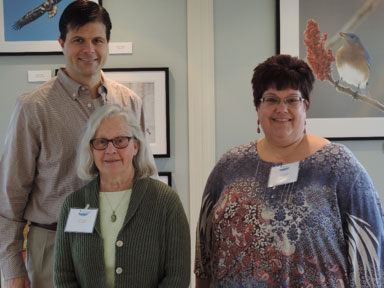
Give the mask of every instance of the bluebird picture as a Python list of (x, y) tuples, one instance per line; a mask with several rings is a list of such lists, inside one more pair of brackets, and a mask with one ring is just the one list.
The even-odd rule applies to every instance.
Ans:
[(339, 35), (344, 39), (343, 43), (336, 53), (336, 65), (337, 69), (340, 79), (340, 81), (344, 81), (356, 89), (355, 93), (351, 96), (356, 96), (359, 92), (363, 93), (368, 97), (368, 92), (367, 87), (370, 74), (371, 63), (371, 59), (368, 53), (364, 47), (358, 35), (354, 33), (350, 32), (340, 32)]
[(384, 65), (384, 51), (382, 47), (382, 33), (384, 9), (384, 1), (372, 0), (361, 1), (357, 0), (345, 0), (341, 1), (325, 0), (321, 1), (311, 0), (299, 0), (300, 58), (307, 60), (314, 72), (317, 79), (311, 100), (312, 104), (308, 114), (309, 118), (335, 118), (384, 117)]

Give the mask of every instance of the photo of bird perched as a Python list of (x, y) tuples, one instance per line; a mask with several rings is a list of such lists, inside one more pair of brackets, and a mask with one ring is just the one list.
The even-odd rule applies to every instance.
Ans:
[(16, 21), (14, 25), (12, 25), (12, 28), (16, 30), (20, 30), (22, 28), (26, 25), (34, 21), (46, 13), (47, 13), (49, 18), (53, 17), (57, 14), (58, 6), (54, 4), (58, 4), (61, 0), (47, 0), (39, 6), (30, 11), (18, 20)]
[[(338, 1), (330, 0), (297, 0), (299, 15), (299, 57), (306, 60), (314, 72), (317, 79), (311, 99), (314, 108), (307, 113), (308, 118), (325, 119), (355, 119), (376, 117), (384, 120), (384, 53), (382, 41), (384, 18), (384, 0), (342, 0)], [(285, 35), (286, 39), (293, 39), (294, 35)], [(350, 127), (356, 127), (355, 123)]]
[(343, 81), (347, 83), (356, 89), (356, 93), (362, 93), (367, 95), (367, 87), (371, 69), (371, 59), (368, 53), (364, 47), (359, 37), (355, 33), (349, 32), (339, 32), (339, 34), (344, 40), (342, 45), (337, 51), (335, 56), (337, 69), (340, 79), (339, 81)]

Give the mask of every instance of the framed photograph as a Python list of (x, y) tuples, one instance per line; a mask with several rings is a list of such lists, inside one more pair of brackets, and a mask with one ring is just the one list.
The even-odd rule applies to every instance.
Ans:
[[(376, 36), (382, 34), (384, 2), (375, 0), (335, 0), (276, 0), (277, 22), (276, 28), (277, 34), (276, 45), (278, 54), (288, 54), (296, 56), (306, 61), (312, 68), (317, 79), (310, 100), (310, 108), (307, 113), (307, 131), (326, 138), (343, 140), (372, 139), (384, 139), (384, 66), (384, 52), (382, 48), (382, 38)], [(365, 68), (364, 76), (357, 79), (348, 78), (351, 73), (356, 73), (352, 67), (345, 68), (342, 55), (344, 48), (350, 44), (348, 37), (353, 37), (358, 43), (363, 56), (361, 60)]]
[[(61, 15), (66, 6), (74, 0), (71, 0), (4, 0), (0, 0), (0, 55), (17, 55), (62, 54), (60, 45), (57, 40), (59, 36), (59, 30), (58, 26)], [(91, 0), (102, 5), (101, 1)]]
[(161, 172), (157, 173), (159, 174), (159, 180), (172, 187), (172, 176), (171, 172)]
[(169, 74), (168, 68), (109, 68), (103, 70), (105, 76), (118, 82), (126, 86), (132, 90), (143, 99), (143, 106), (145, 118), (146, 134), (146, 140), (149, 141), (154, 157), (170, 157), (169, 130), (169, 90), (168, 86), (169, 78), (168, 74)]

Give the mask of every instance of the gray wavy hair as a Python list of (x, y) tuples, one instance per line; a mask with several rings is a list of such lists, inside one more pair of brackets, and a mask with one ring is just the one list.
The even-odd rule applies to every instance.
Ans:
[(135, 169), (135, 178), (143, 178), (148, 177), (156, 173), (156, 169), (153, 164), (149, 160), (146, 145), (146, 141), (142, 130), (134, 114), (126, 108), (116, 104), (107, 104), (95, 110), (87, 122), (86, 128), (80, 143), (77, 161), (77, 175), (84, 180), (90, 180), (95, 178), (99, 173), (97, 168), (94, 162), (92, 150), (90, 143), (90, 141), (94, 136), (102, 121), (107, 118), (118, 116), (123, 116), (132, 130), (133, 135), (139, 143), (139, 151), (133, 159), (133, 165)]

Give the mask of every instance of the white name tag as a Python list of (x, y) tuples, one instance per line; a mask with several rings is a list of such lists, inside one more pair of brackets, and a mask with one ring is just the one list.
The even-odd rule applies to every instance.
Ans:
[(284, 165), (272, 167), (270, 172), (268, 184), (268, 187), (272, 187), (290, 183), (296, 182), (298, 177), (299, 166), (299, 162), (293, 162), (295, 163), (284, 164)]
[(65, 232), (89, 233), (92, 233), (94, 228), (95, 223), (98, 211), (98, 209), (79, 209), (71, 208), (69, 214), (65, 228)]

